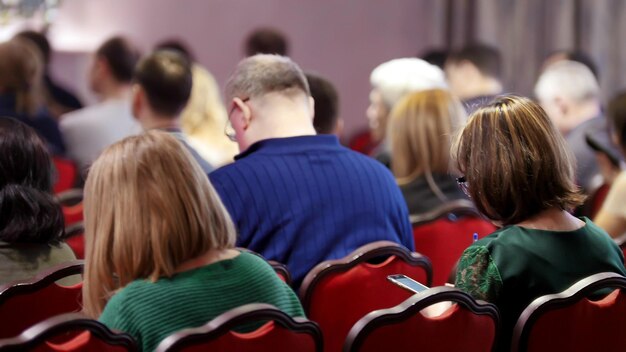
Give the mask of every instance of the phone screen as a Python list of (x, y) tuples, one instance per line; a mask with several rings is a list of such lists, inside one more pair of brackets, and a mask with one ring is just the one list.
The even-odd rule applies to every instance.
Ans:
[(390, 275), (386, 278), (393, 283), (403, 288), (412, 292), (417, 293), (428, 289), (428, 287), (404, 275), (400, 274)]

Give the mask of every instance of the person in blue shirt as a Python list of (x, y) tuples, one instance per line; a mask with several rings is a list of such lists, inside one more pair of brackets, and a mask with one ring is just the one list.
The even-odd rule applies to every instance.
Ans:
[(229, 212), (238, 230), (237, 245), (257, 252), (269, 259), (285, 263), (293, 276), (294, 287), (298, 287), (308, 271), (321, 261), (340, 258), (361, 246), (379, 240), (390, 240), (413, 250), (414, 246), (406, 205), (391, 173), (379, 162), (341, 146), (335, 135), (317, 135), (313, 126), (314, 104), (306, 78), (296, 63), (286, 57), (275, 55), (255, 55), (240, 62), (226, 86), (226, 97), (230, 119), (224, 131), (238, 143), (241, 152), (232, 164), (223, 167), (208, 175)]

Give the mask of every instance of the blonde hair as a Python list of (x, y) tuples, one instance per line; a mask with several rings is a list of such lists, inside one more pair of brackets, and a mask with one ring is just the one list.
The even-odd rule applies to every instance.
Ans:
[(479, 211), (491, 219), (506, 225), (516, 224), (552, 207), (569, 210), (583, 203), (584, 197), (574, 182), (575, 162), (564, 139), (540, 106), (526, 98), (509, 95), (496, 98), (492, 103), (479, 109), (472, 114), (467, 124), (455, 141), (452, 148), (453, 157), (460, 171), (464, 173), (470, 194)]
[(151, 131), (140, 135), (127, 138), (107, 148), (91, 167), (85, 187), (85, 218), (86, 260), (83, 292), (85, 313), (93, 317), (99, 316), (111, 295), (117, 290), (138, 279), (149, 279), (154, 282), (161, 277), (170, 277), (182, 263), (211, 251), (232, 248), (235, 242), (235, 230), (232, 221), (207, 177), (183, 145), (173, 137), (164, 132)]
[(42, 99), (43, 59), (41, 54), (35, 46), (26, 39), (16, 38), (0, 44), (0, 86), (5, 92), (9, 92), (15, 94), (15, 111), (20, 114), (35, 115), (37, 111), (43, 103)]
[(410, 94), (399, 102), (391, 112), (389, 124), (389, 138), (391, 142), (392, 158), (392, 170), (397, 179), (399, 184), (406, 184), (423, 175), (424, 175), (431, 189), (443, 202), (447, 199), (433, 180), (432, 173), (447, 173), (449, 168), (451, 139), (454, 133), (462, 126), (466, 119), (466, 113), (460, 102), (450, 92), (440, 89), (433, 89)]

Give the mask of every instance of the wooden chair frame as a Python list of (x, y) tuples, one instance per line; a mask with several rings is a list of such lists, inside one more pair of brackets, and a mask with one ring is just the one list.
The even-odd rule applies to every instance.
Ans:
[(426, 213), (415, 215), (410, 215), (410, 220), (413, 227), (425, 224), (439, 219), (444, 216), (449, 216), (460, 217), (466, 215), (477, 217), (484, 219), (485, 218), (476, 208), (472, 201), (464, 199), (460, 199), (458, 200), (450, 201)]

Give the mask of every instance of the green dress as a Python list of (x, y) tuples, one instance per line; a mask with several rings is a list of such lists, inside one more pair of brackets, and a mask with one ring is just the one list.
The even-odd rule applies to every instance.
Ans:
[(615, 272), (626, 276), (622, 252), (606, 232), (598, 227), (587, 218), (582, 218), (586, 225), (574, 231), (549, 231), (523, 228), (518, 226), (507, 226), (480, 240), (464, 251), (459, 263), (456, 280), (456, 287), (471, 294), (474, 298), (494, 303), (499, 309), (502, 322), (499, 338), (499, 350), (509, 350), (513, 327), (524, 308), (539, 296), (561, 292), (576, 282), (590, 275), (601, 272)]
[(253, 254), (242, 252), (236, 257), (177, 274), (170, 278), (162, 278), (155, 282), (144, 280), (136, 280), (122, 289), (109, 300), (99, 320), (110, 328), (128, 333), (135, 338), (144, 351), (152, 351), (164, 339), (173, 333), (186, 328), (202, 326), (222, 313), (233, 308), (250, 303), (267, 303), (275, 306), (292, 316), (305, 316), (302, 307), (295, 293), (283, 282), (278, 277), (271, 267), (264, 260)]

